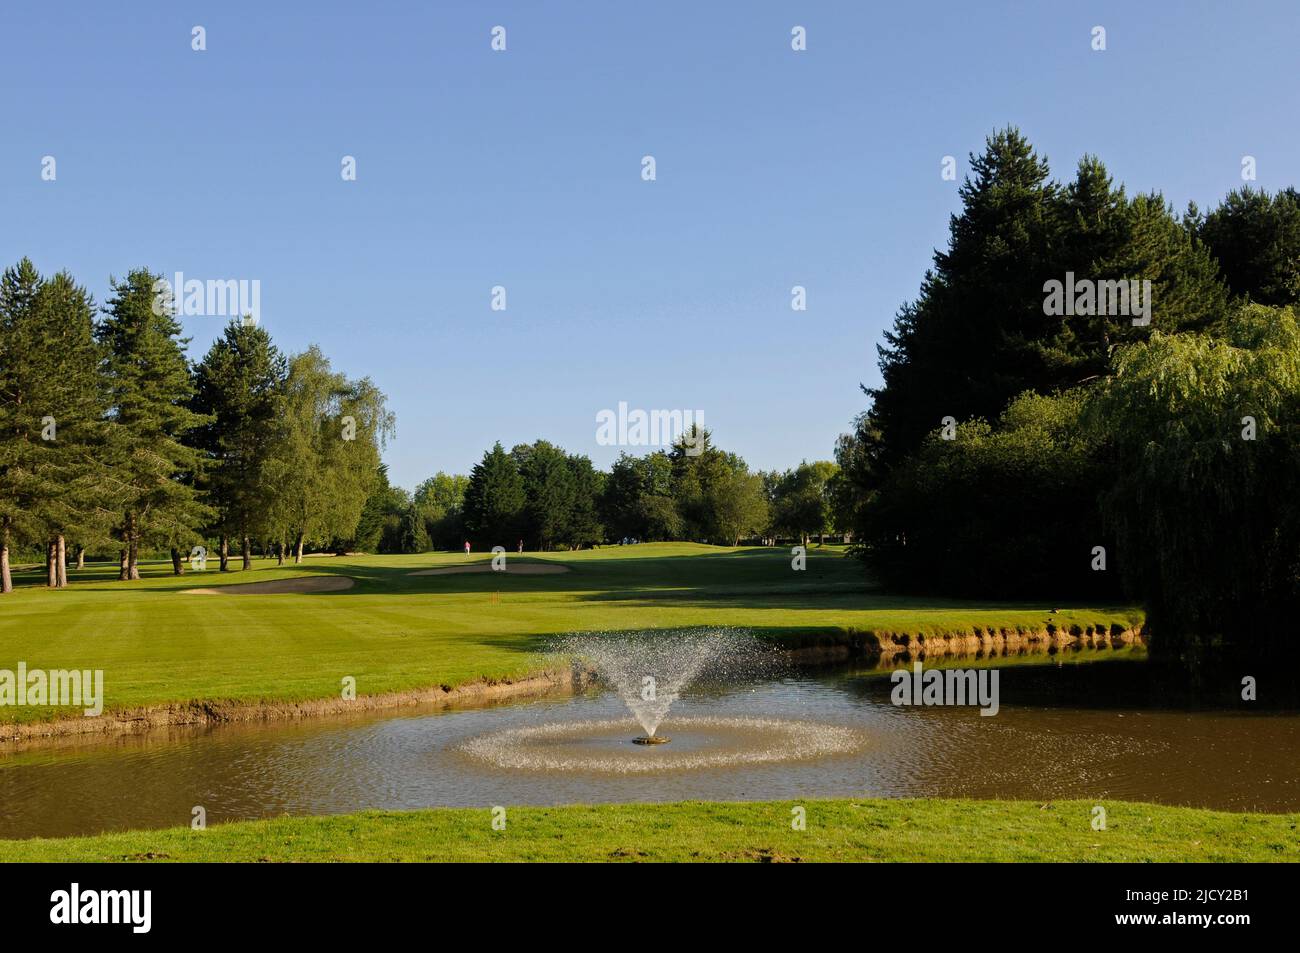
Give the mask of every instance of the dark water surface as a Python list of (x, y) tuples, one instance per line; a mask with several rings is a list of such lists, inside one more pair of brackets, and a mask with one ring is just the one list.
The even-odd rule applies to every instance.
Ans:
[[(58, 836), (189, 824), (194, 806), (203, 806), (209, 824), (285, 814), (326, 814), (360, 810), (616, 801), (786, 799), (838, 796), (963, 796), (983, 798), (1141, 800), (1242, 811), (1300, 811), (1300, 714), (1292, 712), (1202, 711), (1162, 707), (1139, 687), (1145, 663), (1132, 661), (1076, 662), (1042, 656), (1037, 663), (1000, 668), (1001, 710), (995, 717), (981, 717), (976, 708), (893, 706), (890, 679), (879, 671), (815, 670), (750, 684), (689, 687), (661, 727), (674, 741), (658, 750), (629, 744), (639, 730), (616, 695), (608, 692), (462, 711), (399, 713), (304, 723), (177, 730), (0, 754), (0, 837)], [(607, 767), (630, 757), (664, 758), (739, 751), (738, 759), (659, 771), (622, 773)], [(762, 721), (830, 726), (837, 740), (852, 732), (852, 746), (800, 751), (817, 734), (803, 729), (773, 733)], [(529, 767), (533, 756), (560, 751), (569, 765), (577, 753), (590, 752), (598, 769)], [(512, 767), (485, 761), (479, 749), (494, 749), (499, 737), (512, 740)], [(578, 721), (600, 722), (591, 732), (562, 729), (552, 739), (541, 725)], [(753, 750), (778, 760), (746, 762)], [(528, 738), (519, 764), (520, 734)]]

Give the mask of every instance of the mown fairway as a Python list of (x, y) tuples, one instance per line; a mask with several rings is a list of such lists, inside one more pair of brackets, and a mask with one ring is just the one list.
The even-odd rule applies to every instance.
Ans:
[[(1030, 626), (1129, 622), (1141, 616), (1129, 607), (1067, 608), (1050, 617), (1045, 604), (972, 603), (885, 595), (866, 586), (861, 564), (838, 549), (811, 547), (806, 571), (791, 570), (789, 549), (723, 548), (689, 544), (645, 544), (524, 558), (569, 565), (570, 573), (531, 576), (494, 573), (412, 576), (414, 570), (465, 563), (463, 554), (308, 558), (302, 566), (276, 567), (273, 560), (257, 559), (251, 572), (190, 572), (177, 579), (164, 564), (149, 564), (140, 583), (118, 583), (114, 564), (72, 572), (70, 589), (52, 591), (39, 586), (36, 570), (18, 574), (16, 592), (0, 599), (0, 667), (104, 669), (105, 709), (194, 700), (300, 700), (338, 696), (342, 677), (355, 676), (358, 694), (372, 694), (523, 674), (545, 665), (546, 637), (574, 630), (608, 631), (709, 625), (741, 627), (771, 637), (859, 629), (925, 633), (965, 630), (974, 625)], [(189, 595), (180, 590), (288, 578), (312, 574), (340, 574), (357, 580), (347, 591), (314, 594)], [(37, 720), (73, 713), (48, 707), (0, 707), (0, 720)]]
[(1069, 861), (1300, 861), (1300, 815), (1241, 814), (1122, 802), (1107, 802), (1107, 830), (1094, 831), (1090, 822), (1095, 801), (1054, 802), (931, 800), (839, 800), (799, 802), (806, 812), (806, 831), (791, 829), (793, 802), (637, 804), (508, 809), (506, 830), (493, 830), (488, 809), (440, 809), (411, 812), (367, 812), (343, 816), (287, 818), (215, 826), (203, 831), (179, 828), (78, 838), (0, 841), (0, 861), (607, 861)]

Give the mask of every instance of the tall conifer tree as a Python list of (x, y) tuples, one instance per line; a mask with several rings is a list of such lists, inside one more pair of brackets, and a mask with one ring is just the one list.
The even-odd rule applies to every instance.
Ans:
[(221, 570), (227, 569), (228, 538), (239, 541), (244, 569), (250, 569), (250, 538), (266, 533), (272, 501), (266, 471), (283, 399), (287, 363), (263, 328), (237, 320), (231, 322), (195, 369), (194, 410), (211, 420), (196, 429), (193, 440), (206, 456), (202, 485), (218, 514), (216, 529), (220, 536)]
[(107, 352), (113, 432), (110, 454), (115, 473), (116, 500), (121, 517), (117, 530), (122, 548), (120, 579), (139, 579), (138, 560), (141, 544), (186, 547), (199, 537), (197, 530), (213, 518), (213, 509), (200, 502), (193, 480), (201, 465), (201, 452), (184, 442), (192, 430), (208, 421), (189, 407), (193, 394), (193, 382), (184, 349), (189, 340), (179, 337), (182, 330), (169, 305), (155, 294), (156, 277), (142, 269), (130, 272), (123, 281), (112, 281), (112, 293), (97, 333)]

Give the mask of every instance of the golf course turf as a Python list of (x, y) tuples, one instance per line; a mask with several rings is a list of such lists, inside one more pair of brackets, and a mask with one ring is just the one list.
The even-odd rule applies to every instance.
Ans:
[[(105, 711), (188, 702), (295, 702), (339, 697), (342, 678), (353, 677), (360, 696), (523, 676), (549, 664), (544, 652), (548, 637), (572, 631), (621, 631), (690, 626), (729, 626), (776, 639), (864, 630), (939, 634), (986, 626), (1136, 624), (1142, 615), (1132, 607), (1061, 607), (1055, 615), (1044, 604), (978, 603), (883, 594), (866, 585), (861, 564), (838, 547), (810, 547), (806, 570), (794, 571), (789, 549), (665, 543), (524, 556), (525, 561), (562, 564), (571, 571), (551, 574), (479, 573), (413, 575), (417, 570), (464, 565), (464, 554), (314, 557), (297, 566), (256, 558), (252, 570), (219, 573), (213, 568), (175, 578), (166, 562), (149, 563), (140, 582), (118, 582), (115, 565), (99, 564), (71, 573), (70, 588), (52, 591), (38, 585), (38, 568), (17, 574), (15, 592), (0, 599), (0, 668), (104, 670)], [(322, 574), (348, 577), (356, 584), (340, 591), (225, 595), (187, 595), (186, 589), (215, 589)], [(78, 717), (76, 709), (34, 706), (0, 706), (0, 723)]]
[[(0, 602), (0, 667), (103, 669), (105, 710), (191, 702), (271, 703), (338, 698), (341, 679), (351, 675), (361, 696), (524, 676), (555, 663), (546, 653), (549, 637), (569, 632), (724, 626), (778, 641), (856, 631), (930, 636), (984, 629), (1140, 625), (1141, 613), (1131, 608), (969, 602), (888, 595), (867, 584), (860, 563), (838, 547), (810, 547), (806, 571), (794, 571), (786, 548), (723, 548), (689, 544), (644, 544), (508, 559), (516, 565), (564, 566), (567, 572), (421, 572), (465, 565), (463, 554), (314, 557), (297, 566), (257, 559), (251, 572), (190, 572), (175, 578), (164, 563), (150, 563), (139, 583), (117, 582), (114, 566), (100, 564), (72, 574), (72, 587), (57, 592), (40, 587), (35, 569), (19, 574), (20, 588)], [(266, 861), (581, 860), (827, 861), (1032, 860), (1037, 861), (1300, 860), (1300, 815), (1245, 814), (1108, 801), (1106, 830), (1092, 828), (1094, 802), (840, 799), (778, 802), (506, 806), (505, 830), (494, 829), (490, 807), (280, 818), (71, 838), (0, 841), (0, 861)], [(0, 707), (0, 723), (73, 716), (67, 708)], [(348, 588), (295, 593), (289, 579), (352, 579)], [(805, 811), (806, 829), (795, 830), (796, 807)]]
[[(1300, 861), (1300, 814), (1241, 814), (1123, 802), (1102, 802), (1107, 811), (1105, 831), (1092, 829), (1094, 801), (1029, 802), (926, 799), (880, 800), (839, 799), (787, 802), (576, 805), (560, 807), (505, 807), (505, 829), (493, 829), (491, 809), (436, 809), (408, 812), (369, 811), (350, 815), (286, 818), (216, 825), (204, 831), (187, 828), (105, 834), (93, 837), (0, 841), (0, 861), (222, 861), (245, 862), (324, 861), (1031, 861)], [(805, 810), (806, 829), (794, 830), (795, 808)]]

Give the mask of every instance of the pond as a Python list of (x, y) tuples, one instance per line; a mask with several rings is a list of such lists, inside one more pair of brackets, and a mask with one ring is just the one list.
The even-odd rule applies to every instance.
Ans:
[(63, 836), (125, 829), (189, 825), (194, 807), (203, 807), (208, 824), (286, 814), (326, 814), (361, 810), (618, 801), (796, 799), (839, 796), (1139, 800), (1240, 811), (1300, 811), (1300, 713), (1188, 710), (1157, 707), (1143, 683), (1144, 662), (1125, 658), (1128, 651), (999, 660), (1001, 703), (996, 717), (982, 717), (976, 707), (892, 705), (888, 668), (793, 669), (776, 677), (725, 682), (707, 680), (685, 688), (659, 729), (672, 743), (646, 747), (630, 743), (641, 731), (617, 692), (602, 691), (461, 711), (396, 710), (392, 713), (307, 722), (161, 731), (93, 742), (79, 741), (0, 754), (0, 837)]

